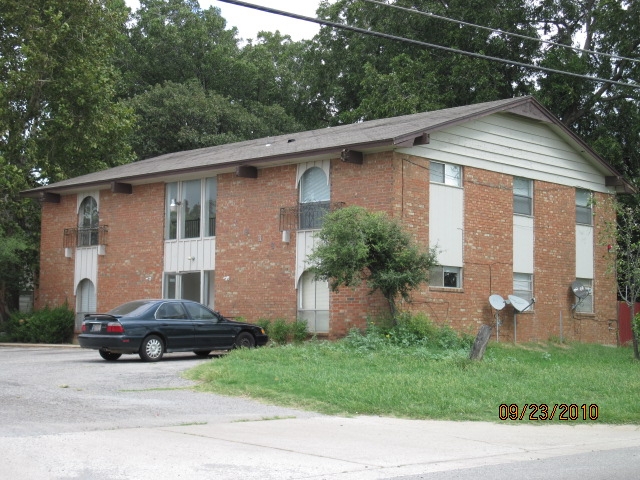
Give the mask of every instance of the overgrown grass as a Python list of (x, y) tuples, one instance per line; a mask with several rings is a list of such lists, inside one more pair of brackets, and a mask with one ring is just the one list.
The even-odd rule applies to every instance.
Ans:
[[(346, 338), (338, 342), (308, 342), (304, 344), (234, 351), (224, 358), (214, 359), (190, 371), (188, 377), (202, 382), (200, 389), (223, 394), (250, 397), (272, 403), (330, 414), (351, 415), (361, 414), (427, 419), (499, 421), (500, 404), (517, 405), (520, 411), (526, 404), (549, 405), (549, 413), (555, 404), (577, 405), (579, 419), (568, 423), (585, 422), (581, 405), (597, 405), (597, 422), (640, 424), (640, 363), (633, 360), (630, 349), (581, 344), (530, 344), (526, 345), (490, 344), (482, 361), (468, 361), (469, 350), (465, 344), (443, 349), (437, 345), (401, 346), (388, 341), (376, 346)], [(528, 407), (523, 422), (539, 424), (560, 422), (561, 407), (552, 421), (532, 421), (528, 419), (532, 410)]]

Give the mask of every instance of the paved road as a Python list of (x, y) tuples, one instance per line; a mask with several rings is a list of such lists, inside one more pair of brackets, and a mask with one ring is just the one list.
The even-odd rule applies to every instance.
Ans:
[(557, 478), (567, 480), (636, 479), (640, 470), (640, 430), (637, 426), (577, 425), (546, 425), (463, 422), (414, 421), (376, 417), (333, 417), (193, 391), (191, 382), (181, 377), (181, 372), (206, 361), (190, 354), (169, 354), (161, 363), (142, 363), (137, 356), (127, 356), (114, 363), (103, 361), (95, 352), (72, 348), (24, 348), (0, 346), (0, 479), (112, 480), (129, 479), (321, 479), (334, 480), (420, 479), (441, 480), (458, 479)]

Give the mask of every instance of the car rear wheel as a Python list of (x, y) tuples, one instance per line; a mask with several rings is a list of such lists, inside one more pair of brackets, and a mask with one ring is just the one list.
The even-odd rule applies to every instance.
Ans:
[(197, 350), (193, 352), (200, 357), (206, 357), (209, 355), (210, 351), (211, 350)]
[(252, 334), (246, 332), (242, 332), (236, 337), (235, 344), (237, 348), (251, 348), (255, 347), (255, 339)]
[(164, 346), (161, 338), (155, 335), (150, 335), (144, 339), (140, 348), (139, 355), (143, 361), (150, 362), (155, 362), (161, 360), (164, 350)]
[(104, 349), (100, 349), (99, 352), (100, 356), (104, 359), (108, 361), (114, 361), (120, 358), (122, 354), (109, 352), (109, 351)]

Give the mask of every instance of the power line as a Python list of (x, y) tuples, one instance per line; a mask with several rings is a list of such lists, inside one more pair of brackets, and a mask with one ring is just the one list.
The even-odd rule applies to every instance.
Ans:
[(632, 58), (609, 54), (605, 52), (599, 52), (580, 48), (527, 36), (502, 30), (470, 23), (463, 21), (418, 10), (385, 3), (377, 0), (361, 0), (369, 3), (396, 9), (437, 19), (455, 23), (461, 25), (468, 26), (514, 37), (569, 49), (580, 52), (634, 62), (640, 62), (640, 60)]
[(235, 0), (217, 0), (222, 2), (258, 10), (274, 14), (328, 26), (395, 41), (399, 41), (415, 45), (437, 49), (481, 59), (512, 65), (535, 70), (566, 75), (593, 81), (617, 85), (636, 89), (640, 89), (640, 85), (622, 82), (579, 74), (515, 61), (475, 53), (397, 36), (350, 26), (330, 21), (279, 10)]

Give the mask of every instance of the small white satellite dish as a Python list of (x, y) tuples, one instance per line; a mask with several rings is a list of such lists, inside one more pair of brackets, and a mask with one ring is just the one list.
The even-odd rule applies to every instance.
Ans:
[(521, 312), (527, 309), (531, 304), (525, 300), (520, 297), (513, 295), (509, 295), (508, 297), (511, 303), (515, 309), (519, 312)]
[(505, 306), (506, 305), (506, 301), (498, 294), (494, 294), (489, 297), (489, 302), (492, 307), (496, 310), (498, 311), (502, 310)]
[(572, 290), (574, 294), (577, 298), (581, 300), (585, 298), (590, 295), (590, 288), (586, 287), (580, 282), (576, 280), (576, 281), (572, 282), (571, 287)]

